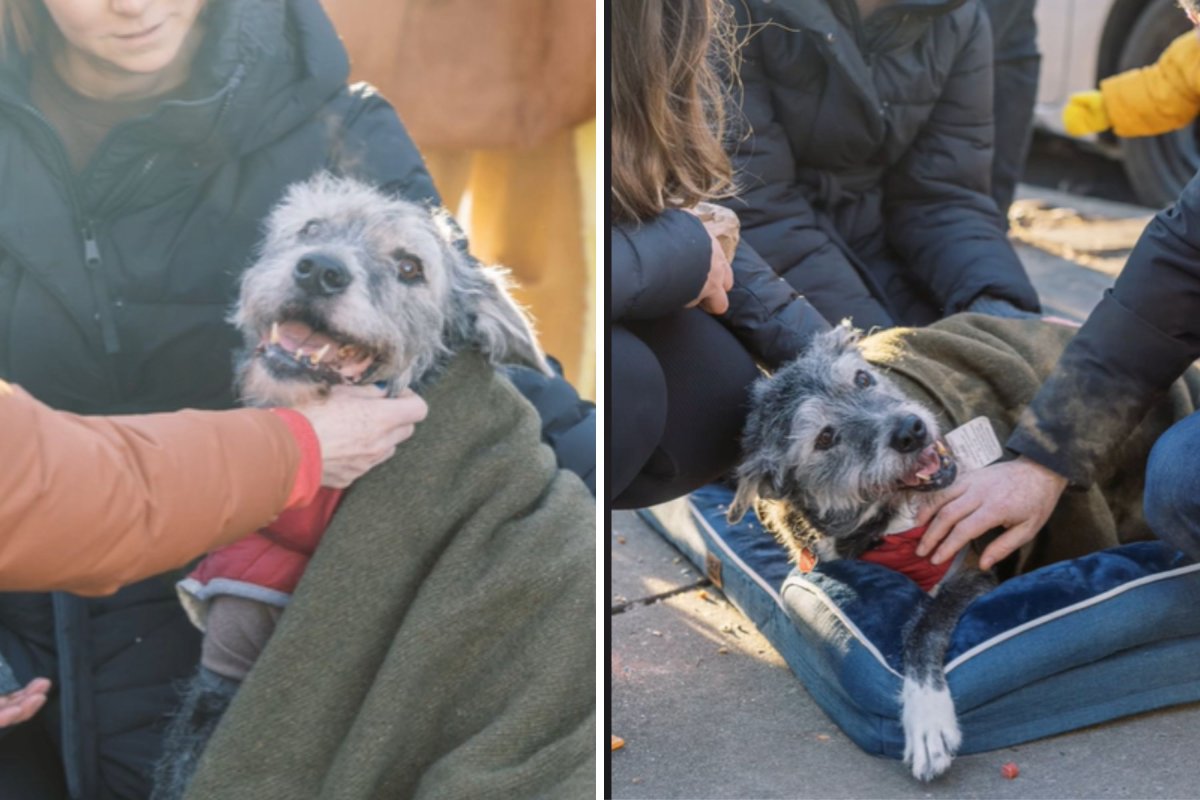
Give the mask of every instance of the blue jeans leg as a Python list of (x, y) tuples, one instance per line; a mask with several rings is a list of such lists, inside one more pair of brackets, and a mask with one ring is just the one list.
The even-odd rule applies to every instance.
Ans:
[(1144, 502), (1146, 520), (1152, 530), (1160, 539), (1195, 559), (1200, 561), (1200, 412), (1196, 412), (1176, 423), (1162, 435), (1153, 448), (1148, 461)]

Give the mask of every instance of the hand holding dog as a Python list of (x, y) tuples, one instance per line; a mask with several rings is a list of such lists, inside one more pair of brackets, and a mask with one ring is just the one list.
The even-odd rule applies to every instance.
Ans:
[(373, 386), (338, 386), (331, 388), (329, 399), (297, 408), (311, 423), (320, 443), (322, 458), (322, 486), (344, 488), (395, 453), (397, 446), (412, 435), (416, 424), (426, 417), (428, 409), (424, 400), (409, 389), (394, 398), (385, 398), (383, 389)]
[(963, 475), (952, 485), (932, 498), (930, 503), (918, 516), (918, 524), (930, 523), (918, 546), (917, 554), (923, 557), (932, 552), (932, 561), (937, 565), (952, 557), (964, 546), (979, 536), (995, 528), (1004, 528), (1005, 532), (988, 545), (981, 556), (980, 567), (986, 570), (1033, 539), (1046, 522), (1068, 483), (1066, 478), (1024, 457), (1012, 461), (991, 465)]
[(0, 695), (0, 729), (18, 724), (31, 719), (44, 704), (51, 684), (47, 678), (35, 678), (22, 689), (5, 695)]
[(730, 241), (730, 233), (736, 242), (736, 216), (728, 212), (734, 219), (732, 225), (724, 215), (702, 214), (692, 209), (687, 209), (699, 217), (711, 240), (711, 256), (708, 274), (704, 285), (698, 297), (685, 307), (689, 308), (698, 306), (709, 314), (718, 315), (725, 313), (729, 307), (728, 292), (733, 288), (734, 276), (730, 256), (727, 252), (726, 242)]

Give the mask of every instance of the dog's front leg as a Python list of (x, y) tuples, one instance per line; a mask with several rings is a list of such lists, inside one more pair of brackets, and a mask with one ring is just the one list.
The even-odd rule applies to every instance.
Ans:
[(944, 660), (950, 638), (959, 618), (970, 602), (995, 586), (994, 576), (974, 569), (966, 569), (949, 577), (933, 597), (922, 605), (909, 625), (904, 640), (904, 676), (901, 719), (905, 735), (904, 762), (910, 766), (914, 777), (925, 782), (936, 778), (948, 769), (961, 743), (961, 735), (953, 702), (945, 679)]

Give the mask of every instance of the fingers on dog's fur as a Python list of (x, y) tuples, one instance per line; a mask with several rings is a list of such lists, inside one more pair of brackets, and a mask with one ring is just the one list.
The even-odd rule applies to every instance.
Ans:
[[(754, 386), (742, 441), (743, 459), (737, 470), (738, 486), (728, 514), (735, 521), (753, 506), (764, 524), (790, 551), (797, 564), (815, 554), (821, 559), (856, 557), (898, 523), (908, 524), (917, 491), (935, 491), (937, 475), (951, 482), (955, 474), (938, 444), (940, 425), (935, 413), (907, 395), (900, 384), (865, 359), (860, 349), (861, 332), (845, 322), (816, 337), (804, 353)], [(962, 740), (943, 665), (950, 635), (966, 605), (993, 585), (991, 578), (969, 568), (946, 579), (934, 597), (920, 605), (904, 632), (902, 722), (906, 740), (904, 757), (918, 780), (931, 780), (949, 768)]]

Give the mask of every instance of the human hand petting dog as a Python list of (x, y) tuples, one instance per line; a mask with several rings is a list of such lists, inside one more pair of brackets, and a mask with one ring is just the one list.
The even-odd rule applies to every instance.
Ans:
[(36, 678), (23, 688), (17, 691), (0, 696), (0, 729), (18, 724), (26, 721), (33, 717), (46, 701), (46, 696), (51, 686), (51, 682), (45, 678)]
[(918, 514), (917, 525), (930, 523), (917, 548), (917, 555), (923, 557), (932, 552), (932, 563), (939, 564), (952, 557), (964, 546), (979, 536), (995, 528), (1002, 528), (1006, 531), (990, 543), (981, 555), (980, 568), (987, 570), (1031, 540), (1045, 524), (1068, 483), (1068, 479), (1022, 456), (1015, 460), (991, 465), (962, 475), (949, 487), (930, 498), (930, 503)]
[(331, 389), (328, 399), (295, 408), (305, 415), (314, 429), (320, 444), (322, 460), (322, 487), (345, 488), (372, 468), (391, 457), (399, 444), (412, 436), (416, 424), (426, 418), (428, 409), (424, 400), (409, 389), (394, 398), (384, 398), (384, 389), (371, 385), (359, 386), (336, 386)]

